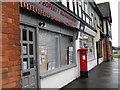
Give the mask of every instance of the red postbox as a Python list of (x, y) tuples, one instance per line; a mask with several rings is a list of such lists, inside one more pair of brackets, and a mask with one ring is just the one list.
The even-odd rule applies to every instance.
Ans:
[(89, 49), (85, 48), (80, 48), (82, 49), (78, 49), (80, 60), (80, 73), (82, 78), (88, 78), (88, 74), (87, 63), (87, 50)]

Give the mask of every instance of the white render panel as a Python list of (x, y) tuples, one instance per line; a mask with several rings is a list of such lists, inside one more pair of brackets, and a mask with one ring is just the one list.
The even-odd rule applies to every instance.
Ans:
[(60, 88), (66, 85), (72, 81), (77, 78), (77, 67), (76, 67), (69, 69), (56, 74), (50, 76), (45, 78), (41, 79), (41, 88)]
[(99, 63), (100, 65), (103, 61), (103, 57), (101, 58), (99, 58)]
[(88, 71), (89, 71), (96, 66), (97, 66), (97, 60), (95, 59), (96, 60), (89, 61), (88, 64)]
[(93, 36), (97, 35), (96, 34), (96, 32), (89, 28), (90, 27), (85, 26), (85, 30), (84, 31), (89, 34)]
[(103, 25), (104, 29), (104, 34), (107, 34), (106, 29), (107, 31), (106, 26), (106, 21), (104, 19), (103, 23), (104, 27)]

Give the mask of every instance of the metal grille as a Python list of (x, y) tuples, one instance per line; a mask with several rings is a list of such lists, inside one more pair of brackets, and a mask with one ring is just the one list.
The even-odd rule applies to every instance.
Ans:
[(59, 34), (47, 31), (41, 30), (40, 29), (39, 36), (39, 46), (43, 45), (47, 46), (48, 52), (48, 62), (52, 62), (55, 61), (55, 67), (58, 67), (59, 65), (59, 64), (58, 60), (59, 62), (58, 57), (58, 51), (59, 45), (58, 47), (59, 39)]
[(67, 65), (67, 51), (68, 47), (72, 47), (72, 40), (71, 42), (72, 38), (72, 37), (67, 36), (63, 35), (61, 35), (61, 40), (60, 38), (61, 42), (61, 66)]
[(53, 62), (55, 62), (55, 68), (57, 68), (61, 66), (64, 66), (70, 63), (68, 59), (69, 58), (68, 54), (69, 56), (69, 52), (67, 52), (67, 51), (69, 47), (73, 47), (73, 37), (57, 33), (48, 31), (46, 30), (40, 30), (39, 33), (39, 46), (47, 46), (48, 52), (48, 63)]

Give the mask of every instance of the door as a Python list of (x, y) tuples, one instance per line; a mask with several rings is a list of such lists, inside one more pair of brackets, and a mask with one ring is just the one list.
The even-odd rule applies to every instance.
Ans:
[(36, 70), (37, 72), (36, 67), (37, 64), (36, 63), (36, 58), (35, 54), (36, 56), (35, 47), (35, 28), (30, 27), (22, 25), (20, 26), (21, 32), (21, 63), (22, 71), (21, 69), (22, 83), (22, 87), (25, 88), (37, 88), (37, 78), (36, 80), (37, 76), (35, 75), (37, 75)]

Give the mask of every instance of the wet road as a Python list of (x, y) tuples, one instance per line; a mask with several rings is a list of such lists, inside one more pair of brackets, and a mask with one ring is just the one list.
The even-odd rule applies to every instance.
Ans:
[(75, 80), (61, 89), (61, 90), (65, 88), (118, 88), (118, 85), (120, 88), (119, 80), (120, 82), (120, 74), (119, 76), (120, 72), (120, 66), (117, 65), (120, 65), (120, 59), (113, 59), (113, 60), (108, 62), (104, 62), (96, 67), (92, 70), (89, 72), (89, 77), (87, 79), (83, 79), (79, 78)]

